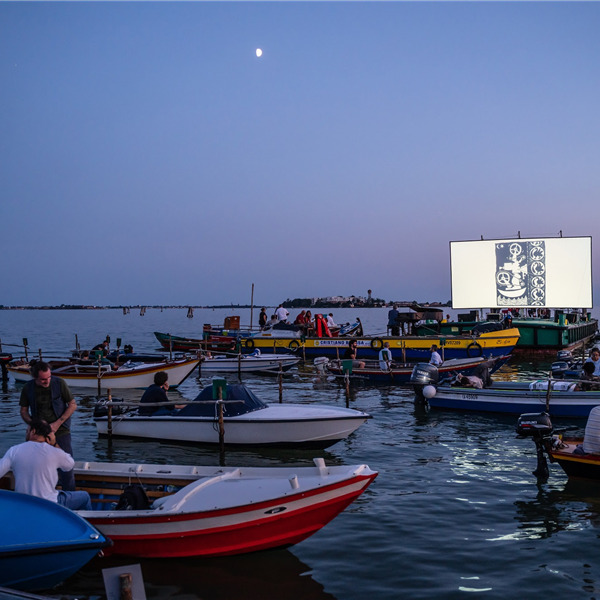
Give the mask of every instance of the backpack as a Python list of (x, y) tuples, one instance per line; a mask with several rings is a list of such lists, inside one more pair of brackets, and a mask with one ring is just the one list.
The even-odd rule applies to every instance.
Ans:
[(126, 486), (121, 495), (116, 506), (116, 510), (148, 510), (150, 507), (150, 503), (142, 485), (138, 483), (134, 483)]

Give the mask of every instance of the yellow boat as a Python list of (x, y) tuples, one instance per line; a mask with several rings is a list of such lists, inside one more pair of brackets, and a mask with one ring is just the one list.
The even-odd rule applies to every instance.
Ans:
[(389, 343), (393, 359), (404, 362), (409, 361), (429, 361), (431, 345), (436, 344), (443, 359), (468, 358), (481, 356), (492, 357), (506, 356), (513, 350), (519, 339), (520, 335), (517, 327), (503, 330), (484, 333), (477, 335), (390, 336), (336, 337), (282, 337), (263, 332), (241, 339), (242, 346), (247, 352), (258, 348), (262, 352), (295, 351), (301, 353), (307, 358), (322, 356), (338, 358), (342, 357), (350, 341), (356, 341), (358, 349), (357, 355), (359, 359), (377, 358), (379, 352), (385, 342)]

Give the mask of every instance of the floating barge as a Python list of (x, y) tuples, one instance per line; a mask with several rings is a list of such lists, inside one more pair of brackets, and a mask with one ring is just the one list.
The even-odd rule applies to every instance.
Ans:
[[(557, 310), (554, 318), (522, 317), (512, 317), (511, 327), (519, 329), (520, 336), (514, 351), (537, 352), (555, 352), (559, 350), (570, 350), (592, 340), (598, 331), (598, 320), (590, 317), (589, 313), (583, 316), (578, 313), (565, 313)], [(502, 313), (488, 313), (488, 321), (481, 321), (476, 318), (477, 310), (465, 315), (459, 315), (459, 321), (454, 321), (427, 323), (415, 327), (414, 332), (418, 335), (431, 335), (436, 333), (440, 335), (467, 335), (475, 328), (494, 326), (500, 327)]]

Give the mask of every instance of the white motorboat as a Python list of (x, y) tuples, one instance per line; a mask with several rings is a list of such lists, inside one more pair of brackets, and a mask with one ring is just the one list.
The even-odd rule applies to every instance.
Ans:
[[(191, 443), (216, 444), (221, 442), (219, 434), (219, 408), (223, 407), (223, 438), (225, 445), (261, 445), (327, 447), (347, 437), (370, 417), (368, 413), (343, 407), (319, 405), (283, 403), (279, 404), (267, 404), (257, 398), (251, 390), (242, 385), (225, 385), (225, 380), (215, 380), (212, 385), (201, 391), (197, 398), (179, 410), (166, 411), (161, 410), (150, 416), (141, 415), (137, 410), (120, 412), (113, 402), (110, 420), (105, 406), (98, 404), (94, 418), (99, 434), (114, 436), (167, 440)], [(151, 405), (144, 404), (145, 410)]]
[(257, 348), (254, 353), (249, 355), (240, 354), (236, 356), (227, 355), (203, 356), (199, 365), (200, 373), (227, 372), (234, 373), (245, 372), (243, 373), (256, 372), (273, 372), (286, 371), (301, 361), (301, 357), (290, 354), (265, 354), (263, 356)]

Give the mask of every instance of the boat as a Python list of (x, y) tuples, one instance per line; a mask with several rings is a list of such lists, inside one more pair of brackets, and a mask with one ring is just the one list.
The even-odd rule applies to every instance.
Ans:
[[(259, 399), (250, 389), (242, 385), (228, 385), (225, 380), (214, 378), (211, 386), (204, 388), (194, 401), (187, 403), (184, 407), (169, 414), (140, 415), (137, 410), (122, 411), (119, 401), (110, 420), (105, 400), (96, 407), (94, 419), (99, 435), (109, 435), (127, 437), (165, 440), (202, 444), (218, 444), (223, 440), (226, 445), (327, 447), (347, 437), (371, 417), (368, 413), (343, 407), (290, 403), (268, 404)], [(219, 406), (223, 407), (223, 436), (219, 436)]]
[[(100, 385), (106, 389), (117, 389), (146, 388), (153, 384), (155, 374), (160, 371), (164, 371), (168, 373), (170, 388), (176, 388), (189, 376), (199, 363), (199, 358), (186, 358), (177, 360), (154, 363), (133, 363), (129, 361), (116, 368), (110, 365), (79, 364), (72, 359), (52, 360), (47, 360), (53, 375), (60, 377), (71, 387), (96, 388)], [(16, 382), (25, 382), (31, 379), (30, 368), (31, 362), (23, 360), (18, 360), (10, 363), (7, 368), (12, 375)]]
[(200, 374), (225, 372), (234, 373), (269, 373), (283, 371), (287, 371), (300, 362), (301, 358), (293, 354), (270, 354), (261, 355), (259, 349), (252, 354), (239, 354), (235, 356), (220, 355), (212, 356), (202, 355), (199, 370)]
[[(376, 359), (385, 342), (389, 343), (393, 360), (401, 362), (424, 362), (429, 360), (431, 353), (430, 349), (433, 344), (437, 345), (444, 360), (480, 357), (493, 358), (510, 354), (519, 339), (519, 329), (512, 328), (496, 332), (487, 332), (480, 335), (446, 336), (357, 336), (351, 338), (358, 343), (357, 359), (361, 360)], [(320, 356), (331, 358), (341, 358), (348, 347), (348, 338), (308, 337), (261, 337), (253, 336), (241, 340), (242, 345), (248, 352), (257, 348), (263, 351), (274, 351), (281, 348), (302, 353), (305, 358), (313, 359)]]
[(532, 473), (540, 479), (547, 480), (549, 476), (549, 471), (546, 457), (550, 458), (550, 463), (558, 463), (569, 478), (593, 480), (600, 483), (600, 405), (592, 410), (586, 424), (584, 437), (570, 437), (554, 429), (550, 416), (547, 412), (521, 414), (517, 422), (516, 431), (518, 438), (533, 438), (536, 447), (537, 461), (536, 470)]
[(580, 380), (555, 380), (551, 378), (528, 381), (495, 381), (481, 389), (444, 382), (437, 385), (422, 378), (413, 385), (417, 399), (427, 402), (430, 408), (463, 411), (469, 411), (511, 414), (533, 413), (537, 411), (546, 410), (551, 416), (560, 417), (585, 418), (595, 406), (600, 405), (600, 390), (581, 390)]
[(361, 495), (378, 475), (366, 465), (328, 466), (322, 458), (315, 458), (313, 466), (294, 466), (261, 468), (245, 467), (194, 466), (77, 462), (74, 470), (77, 488), (90, 492), (93, 510), (78, 513), (113, 541), (113, 546), (106, 550), (107, 554), (160, 558), (195, 556), (209, 557), (234, 555), (296, 544), (318, 531)]
[(389, 369), (381, 369), (379, 361), (364, 361), (364, 368), (352, 366), (353, 361), (337, 360), (331, 360), (325, 357), (315, 359), (314, 364), (317, 371), (322, 374), (329, 373), (339, 378), (348, 377), (350, 381), (388, 384), (409, 384), (415, 368), (426, 369), (432, 368), (436, 371), (438, 379), (446, 379), (454, 376), (459, 372), (466, 375), (473, 374), (484, 365), (492, 374), (507, 362), (510, 356), (508, 355), (489, 360), (482, 357), (459, 359), (450, 359), (437, 368), (432, 365), (417, 363), (403, 363), (397, 364), (393, 363)]
[(215, 352), (230, 352), (235, 351), (237, 343), (237, 337), (223, 335), (219, 336), (213, 335), (209, 335), (205, 338), (192, 338), (173, 335), (169, 333), (155, 332), (153, 333), (164, 350), (174, 351), (193, 352), (200, 350)]
[(52, 588), (75, 573), (101, 551), (109, 546), (111, 542), (91, 524), (72, 511), (54, 502), (0, 488), (0, 586), (28, 591), (32, 591)]
[[(520, 336), (514, 351), (555, 352), (561, 350), (572, 350), (578, 346), (587, 344), (598, 333), (598, 321), (588, 313), (582, 314), (576, 311), (571, 312), (557, 309), (553, 317), (548, 310), (549, 316), (514, 316), (510, 318), (511, 326), (518, 328)], [(500, 312), (488, 312), (486, 320), (477, 320), (477, 311), (472, 311), (459, 316), (459, 321), (439, 321), (424, 323), (414, 327), (415, 335), (463, 335), (475, 331), (485, 330), (502, 329), (502, 323), (508, 319), (507, 315)]]

